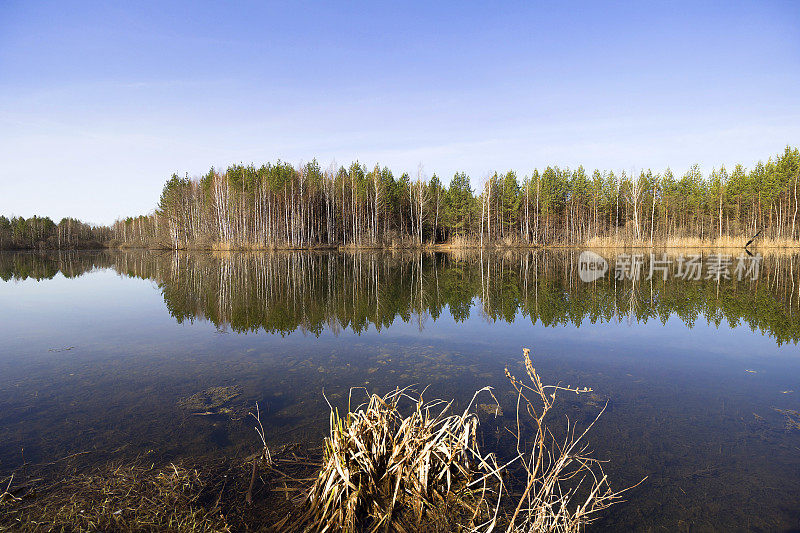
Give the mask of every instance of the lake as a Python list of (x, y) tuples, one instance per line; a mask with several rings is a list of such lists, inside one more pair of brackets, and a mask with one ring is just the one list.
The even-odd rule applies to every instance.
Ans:
[[(406, 384), (464, 405), (481, 386), (492, 385), (508, 420), (513, 418), (515, 396), (503, 373), (506, 366), (519, 373), (523, 347), (531, 348), (535, 364), (546, 382), (592, 387), (592, 395), (562, 395), (560, 413), (584, 428), (608, 404), (589, 437), (595, 455), (604, 460), (613, 489), (645, 481), (604, 514), (593, 530), (739, 530), (788, 531), (800, 529), (800, 254), (742, 255), (741, 251), (671, 251), (667, 256), (595, 250), (608, 264), (608, 272), (594, 281), (584, 281), (579, 250), (419, 253), (396, 251), (369, 252), (201, 253), (160, 251), (43, 253), (0, 253), (0, 476), (7, 476), (25, 463), (50, 463), (75, 454), (74, 468), (87, 468), (105, 461), (146, 456), (156, 462), (242, 456), (256, 452), (259, 440), (246, 414), (257, 402), (270, 447), (294, 443), (321, 443), (328, 427), (329, 405), (345, 406), (351, 386), (381, 393)], [(188, 407), (193, 394), (224, 386), (238, 395), (221, 410), (212, 405), (206, 414)], [(485, 435), (481, 446), (504, 453), (504, 439)]]

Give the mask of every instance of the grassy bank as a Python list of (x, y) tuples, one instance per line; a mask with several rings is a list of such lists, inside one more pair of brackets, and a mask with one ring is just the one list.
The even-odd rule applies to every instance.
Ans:
[[(419, 243), (412, 239), (396, 239), (385, 243), (347, 244), (322, 244), (298, 246), (284, 243), (262, 244), (227, 242), (196, 242), (189, 245), (180, 245), (176, 248), (165, 243), (153, 243), (146, 245), (128, 243), (112, 240), (105, 242), (94, 242), (81, 247), (73, 247), (68, 250), (170, 250), (193, 251), (247, 251), (260, 252), (283, 251), (330, 251), (411, 250), (434, 251), (465, 250), (487, 250), (589, 248), (612, 248), (677, 249), (695, 248), (699, 249), (742, 248), (751, 240), (752, 236), (693, 237), (689, 236), (658, 238), (639, 238), (621, 231), (619, 235), (597, 236), (580, 242), (554, 241), (543, 243), (531, 242), (516, 238), (508, 238), (482, 241), (473, 237), (452, 237), (446, 241)], [(800, 240), (787, 238), (772, 238), (759, 236), (748, 246), (752, 249), (800, 249)], [(0, 250), (55, 251), (64, 249), (42, 245), (34, 248), (0, 247)]]
[(624, 231), (616, 235), (598, 236), (580, 242), (554, 241), (543, 243), (532, 242), (512, 237), (502, 239), (482, 240), (478, 238), (455, 236), (443, 242), (425, 242), (421, 244), (413, 239), (394, 239), (388, 242), (375, 243), (335, 245), (325, 244), (302, 246), (283, 244), (259, 244), (228, 242), (214, 242), (198, 243), (174, 248), (167, 245), (155, 244), (143, 247), (112, 241), (108, 244), (108, 248), (125, 249), (142, 249), (214, 251), (288, 251), (311, 250), (365, 251), (374, 250), (408, 250), (441, 251), (473, 249), (477, 250), (544, 249), (575, 248), (624, 248), (685, 249), (689, 248), (716, 249), (726, 248), (733, 249), (740, 249), (750, 242), (749, 247), (753, 249), (800, 249), (800, 240), (787, 238), (771, 238), (760, 235), (754, 238), (750, 235), (706, 237), (686, 236), (656, 237), (651, 241), (648, 237), (639, 238)]

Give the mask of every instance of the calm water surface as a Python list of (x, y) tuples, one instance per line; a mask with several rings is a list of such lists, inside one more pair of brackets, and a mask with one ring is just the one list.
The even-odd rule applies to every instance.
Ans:
[[(257, 447), (256, 435), (244, 414), (258, 401), (271, 445), (320, 442), (328, 423), (327, 399), (342, 406), (352, 385), (383, 393), (398, 385), (429, 386), (429, 395), (466, 401), (483, 385), (493, 385), (509, 419), (515, 397), (502, 377), (505, 365), (518, 370), (522, 347), (530, 347), (545, 381), (593, 387), (594, 397), (564, 397), (560, 409), (579, 425), (589, 423), (607, 400), (609, 405), (590, 437), (596, 456), (610, 460), (606, 470), (617, 489), (649, 477), (595, 526), (599, 530), (800, 530), (800, 431), (793, 428), (800, 402), (800, 255), (765, 255), (757, 280), (614, 280), (613, 271), (592, 284), (578, 279), (578, 251), (537, 253), (442, 255), (376, 253), (204, 254), (159, 252), (40, 254), (0, 253), (0, 476), (7, 476), (24, 463), (46, 463), (83, 451), (83, 466), (146, 454), (159, 461), (251, 454)], [(232, 386), (242, 391), (221, 413), (201, 417), (181, 406), (180, 400), (210, 387)], [(503, 448), (502, 438), (484, 435), (484, 448)]]

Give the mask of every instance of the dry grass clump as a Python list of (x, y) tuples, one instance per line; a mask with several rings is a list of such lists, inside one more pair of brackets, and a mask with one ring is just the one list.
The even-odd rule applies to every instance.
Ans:
[(218, 508), (205, 509), (198, 501), (205, 486), (204, 478), (195, 470), (189, 470), (173, 465), (162, 471), (143, 465), (133, 464), (76, 476), (61, 486), (50, 489), (48, 496), (43, 500), (36, 498), (31, 502), (18, 498), (5, 510), (6, 516), (0, 523), (0, 530), (6, 527), (14, 531), (93, 531), (122, 532), (145, 531), (203, 532), (229, 532), (230, 528)]
[[(516, 456), (502, 466), (498, 465), (493, 454), (482, 454), (476, 443), (477, 416), (470, 412), (474, 400), (462, 415), (448, 414), (452, 404), (438, 400), (427, 403), (407, 390), (397, 390), (383, 397), (375, 395), (342, 418), (332, 409), (330, 437), (326, 438), (323, 465), (309, 493), (308, 509), (299, 526), (307, 531), (490, 531), (501, 528), (509, 532), (580, 532), (604, 509), (619, 501), (622, 493), (611, 490), (599, 460), (592, 458), (583, 439), (597, 419), (579, 435), (567, 419), (566, 437), (558, 441), (547, 427), (547, 417), (560, 390), (580, 394), (592, 389), (543, 385), (530, 359), (530, 350), (524, 349), (527, 380), (518, 380), (506, 368), (506, 374), (517, 393)], [(522, 476), (522, 484), (511, 493), (502, 474), (514, 464)], [(411, 414), (404, 416), (397, 405), (406, 398), (412, 402)], [(533, 426), (533, 436), (524, 429)], [(533, 446), (523, 451), (524, 442)]]
[[(488, 481), (497, 470), (492, 457), (480, 455), (475, 440), (478, 418), (467, 410), (462, 415), (449, 414), (452, 403), (437, 401), (425, 402), (404, 388), (382, 396), (371, 395), (367, 403), (349, 411), (343, 419), (332, 409), (330, 437), (326, 438), (323, 465), (308, 495), (309, 510), (303, 521), (308, 531), (444, 531), (456, 529), (455, 522), (475, 526), (475, 522), (493, 513), (487, 505)], [(409, 416), (401, 414), (399, 403), (405, 400), (412, 404)]]
[[(601, 462), (592, 457), (584, 438), (606, 407), (582, 433), (576, 434), (576, 428), (567, 421), (566, 437), (559, 442), (549, 430), (545, 419), (552, 408), (559, 390), (578, 394), (592, 392), (589, 388), (566, 387), (558, 385), (543, 385), (531, 361), (529, 349), (523, 349), (528, 381), (515, 378), (506, 368), (506, 375), (517, 392), (517, 436), (518, 450), (527, 479), (524, 490), (512, 514), (508, 519), (507, 532), (579, 532), (597, 517), (597, 513), (619, 501), (624, 490), (616, 492), (611, 490)], [(535, 433), (530, 451), (521, 451), (520, 446), (525, 438), (522, 434), (520, 412), (529, 414), (534, 423)]]

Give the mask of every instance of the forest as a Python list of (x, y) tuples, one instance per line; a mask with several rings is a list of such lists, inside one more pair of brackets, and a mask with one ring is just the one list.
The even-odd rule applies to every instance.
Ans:
[(521, 177), (515, 171), (495, 172), (481, 180), (477, 191), (471, 187), (475, 181), (462, 172), (455, 173), (446, 186), (436, 173), (428, 179), (420, 167), (413, 179), (407, 172), (397, 177), (387, 168), (376, 164), (372, 169), (359, 162), (337, 168), (333, 164), (324, 171), (316, 160), (296, 166), (280, 161), (259, 166), (235, 164), (222, 171), (212, 168), (200, 178), (172, 176), (165, 184), (155, 212), (115, 221), (110, 227), (92, 226), (68, 217), (57, 224), (45, 217), (13, 218), (0, 217), (0, 249), (56, 249), (112, 247), (179, 249), (257, 249), (335, 247), (420, 247), (442, 244), (458, 247), (571, 245), (742, 245), (757, 233), (763, 245), (796, 246), (800, 234), (797, 227), (800, 150), (787, 146), (785, 150), (748, 170), (738, 163), (731, 170), (721, 166), (704, 176), (697, 164), (678, 177), (668, 168), (662, 173), (573, 169), (550, 166)]
[(699, 241), (706, 244), (747, 240), (761, 230), (761, 240), (786, 245), (797, 241), (798, 185), (800, 178), (800, 151), (787, 146), (783, 152), (747, 170), (740, 164), (729, 170), (722, 165), (704, 177), (697, 164), (678, 177), (669, 169), (660, 174), (648, 170), (634, 173), (549, 167), (520, 178), (515, 171), (496, 172), (484, 179), (479, 191), (472, 190), (470, 178), (462, 172), (456, 173), (446, 187), (436, 173), (427, 179), (420, 168), (413, 180), (407, 172), (396, 178), (388, 168), (376, 165), (371, 169), (357, 161), (346, 167), (322, 169), (316, 160), (297, 167), (281, 161), (260, 166), (233, 165), (221, 172), (213, 168), (198, 180), (173, 175), (165, 185), (155, 213), (118, 221), (112, 227), (115, 242), (135, 247), (246, 249), (330, 246), (361, 247), (416, 247), (445, 243), (456, 246), (582, 244), (634, 244), (647, 245)]
[(29, 218), (0, 216), (0, 250), (49, 249), (94, 249), (104, 247), (108, 243), (112, 233), (110, 227), (90, 225), (73, 218), (64, 218), (57, 224), (48, 217), (33, 216)]

